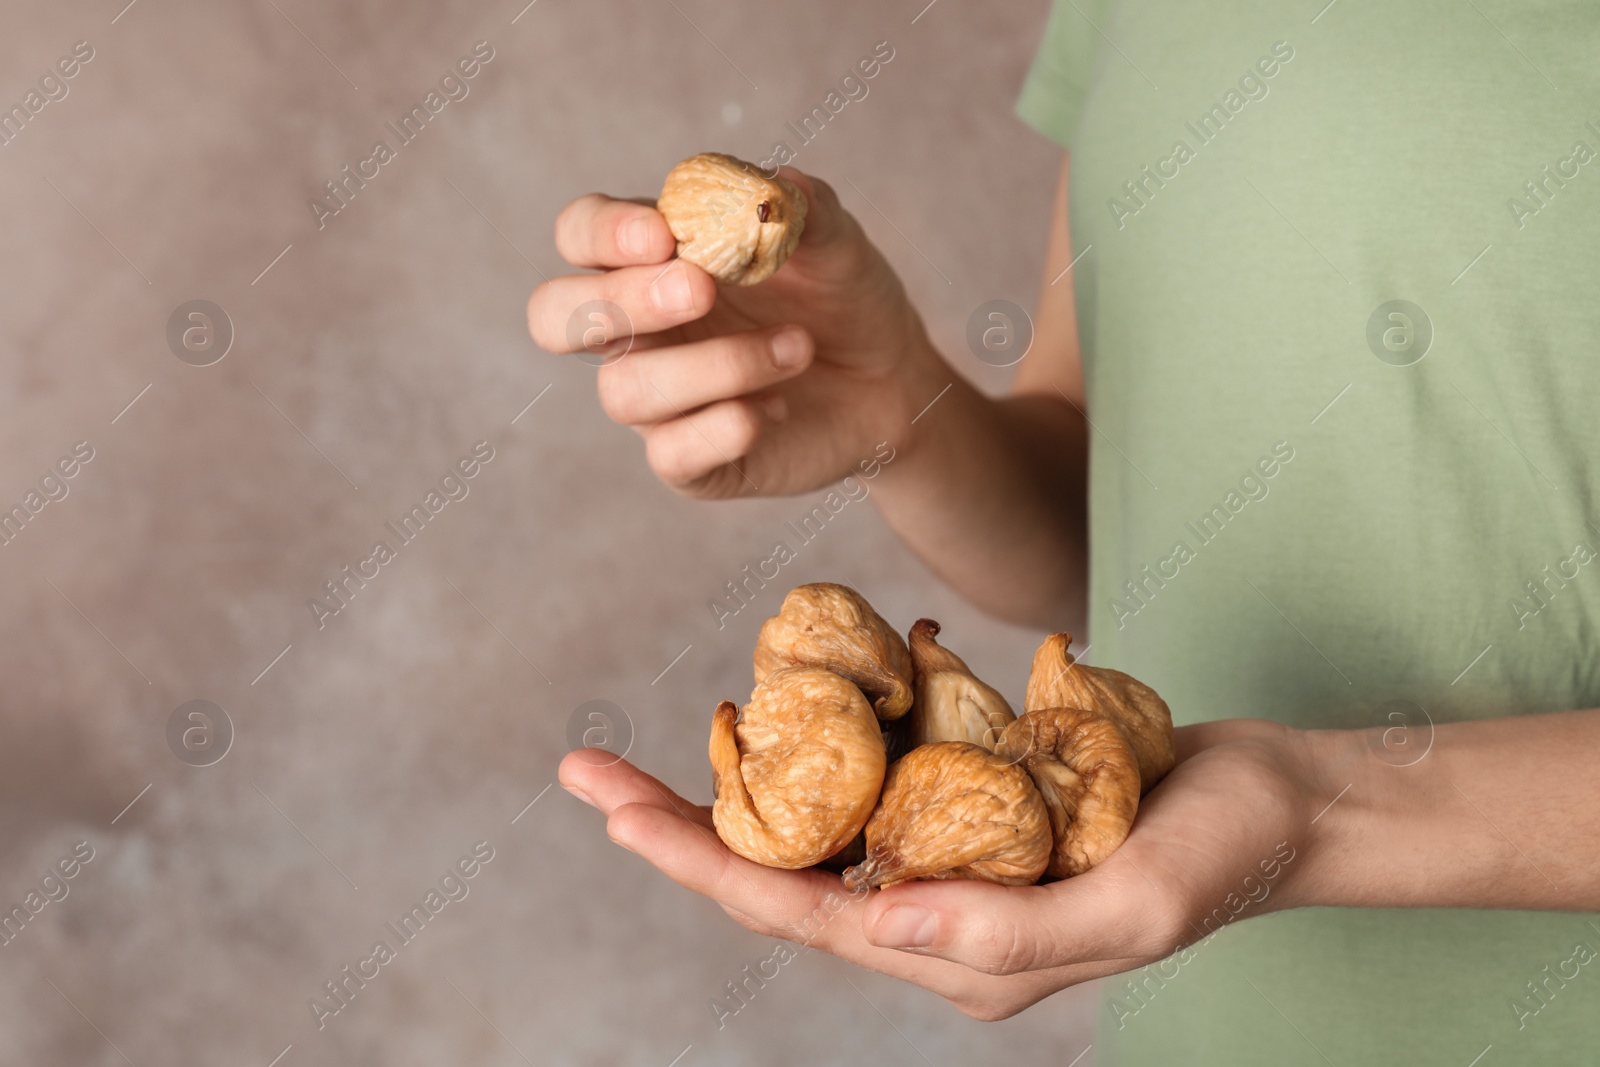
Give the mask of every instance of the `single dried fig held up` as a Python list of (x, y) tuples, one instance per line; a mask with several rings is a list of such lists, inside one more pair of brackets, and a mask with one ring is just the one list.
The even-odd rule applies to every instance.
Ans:
[(908, 641), (914, 676), (914, 700), (910, 716), (910, 743), (914, 746), (940, 741), (965, 741), (993, 751), (1001, 733), (1017, 718), (1001, 694), (977, 678), (960, 657), (939, 645), (935, 639), (942, 627), (932, 619), (920, 619), (913, 626)]
[(1084, 708), (1050, 708), (1030, 711), (1007, 727), (997, 746), (996, 755), (1025, 767), (1041, 794), (1049, 819), (1053, 843), (1047, 874), (1066, 878), (1086, 871), (1108, 857), (1126, 840), (1138, 809), (1141, 778), (1135, 755), (1119, 727), (1105, 715)]
[(932, 743), (913, 749), (888, 770), (880, 803), (866, 826), (867, 859), (844, 872), (843, 883), (852, 893), (865, 886), (884, 886), (912, 879), (970, 878), (1011, 885), (1032, 885), (1045, 871), (1051, 855), (1050, 825), (1041, 795), (1025, 770), (976, 745), (957, 741)]
[(740, 856), (768, 866), (791, 869), (813, 866), (849, 845), (866, 823), (880, 794), (886, 762), (878, 720), (858, 687), (827, 670), (798, 668), (774, 671), (756, 689), (742, 711), (726, 700), (715, 711), (709, 748), (717, 795), (713, 808), (713, 822), (720, 838)]
[(1036, 650), (1024, 702), (1026, 712), (1048, 708), (1082, 708), (1096, 711), (1115, 722), (1121, 728), (1138, 761), (1143, 792), (1148, 792), (1176, 763), (1170, 708), (1153, 689), (1121, 671), (1078, 664), (1068, 650), (1072, 637), (1070, 633), (1051, 634)]
[(872, 701), (877, 716), (885, 721), (899, 718), (911, 707), (913, 697), (911, 656), (905, 642), (857, 591), (834, 583), (814, 583), (797, 587), (786, 596), (778, 613), (762, 625), (754, 655), (754, 675), (758, 685), (774, 670), (799, 666), (822, 668), (853, 681)]
[(773, 274), (796, 248), (803, 230), (808, 204), (804, 192), (788, 178), (769, 177), (753, 164), (722, 153), (702, 153), (681, 161), (669, 172), (656, 205), (678, 242), (677, 256), (704, 269), (720, 282), (744, 286), (756, 284)]

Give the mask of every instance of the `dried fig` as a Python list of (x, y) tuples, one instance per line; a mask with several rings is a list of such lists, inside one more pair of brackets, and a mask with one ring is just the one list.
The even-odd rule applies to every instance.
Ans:
[(709, 749), (716, 789), (713, 818), (718, 835), (730, 848), (746, 858), (768, 866), (792, 869), (814, 865), (848, 846), (868, 820), (881, 790), (886, 764), (879, 724), (861, 691), (850, 681), (824, 669), (797, 668), (775, 671), (758, 685), (742, 711), (726, 700), (715, 711)]
[(1138, 761), (1142, 791), (1147, 792), (1175, 765), (1175, 755), (1170, 708), (1153, 689), (1121, 671), (1078, 664), (1068, 650), (1072, 638), (1070, 633), (1059, 633), (1048, 636), (1036, 651), (1024, 701), (1026, 712), (1047, 708), (1083, 708), (1096, 711), (1114, 721), (1122, 730)]
[(702, 153), (679, 162), (667, 175), (657, 206), (677, 241), (678, 256), (704, 269), (720, 282), (744, 286), (756, 284), (774, 273), (795, 249), (804, 226), (808, 204), (804, 192), (788, 178), (769, 177), (754, 165), (722, 153)]
[(845, 586), (829, 583), (815, 583), (796, 587), (784, 599), (779, 614), (770, 618), (762, 625), (754, 655), (754, 676), (759, 685), (773, 670), (801, 666), (824, 668), (852, 681), (872, 700), (877, 716), (884, 721), (900, 718), (912, 704), (912, 664), (906, 644), (859, 593)]
[(910, 715), (910, 742), (914, 746), (940, 741), (966, 741), (992, 751), (1001, 733), (1016, 717), (1001, 694), (977, 678), (960, 657), (939, 645), (935, 639), (942, 627), (933, 619), (920, 619), (914, 624), (909, 637), (909, 650), (913, 666), (914, 700)]
[(865, 837), (863, 833), (858, 833), (845, 847), (819, 864), (820, 868), (842, 875), (845, 869), (863, 861), (866, 855)]
[(850, 891), (916, 879), (968, 878), (1012, 885), (1033, 884), (1045, 870), (1051, 855), (1050, 825), (1042, 797), (1025, 770), (976, 745), (956, 741), (931, 743), (912, 750), (888, 769), (881, 799), (866, 826), (866, 860), (844, 872), (844, 884)]
[(1065, 878), (1086, 871), (1108, 857), (1127, 837), (1137, 812), (1141, 778), (1137, 760), (1121, 729), (1109, 717), (1084, 708), (1049, 708), (1030, 711), (1007, 727), (997, 744), (996, 755), (1025, 767), (1041, 794), (1049, 817), (1053, 843), (1047, 874)]

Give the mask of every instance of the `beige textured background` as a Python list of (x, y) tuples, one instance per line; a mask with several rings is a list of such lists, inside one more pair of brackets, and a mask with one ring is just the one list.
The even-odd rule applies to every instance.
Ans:
[[(4, 740), (0, 747), (0, 902), (8, 910), (80, 839), (97, 855), (0, 955), (0, 1063), (259, 1066), (352, 1065), (646, 1064), (774, 1063), (1065, 1064), (1093, 1039), (1086, 991), (1059, 997), (1003, 1025), (971, 1023), (931, 995), (809, 952), (717, 1031), (707, 1001), (773, 948), (607, 842), (598, 816), (556, 788), (511, 822), (553, 779), (572, 709), (592, 697), (617, 701), (636, 724), (633, 757), (692, 798), (707, 799), (706, 725), (716, 699), (746, 694), (753, 632), (782, 587), (718, 633), (704, 604), (812, 501), (691, 504), (653, 482), (635, 436), (600, 415), (587, 365), (535, 350), (523, 330), (523, 302), (541, 272), (558, 273), (550, 223), (563, 202), (590, 189), (649, 196), (674, 160), (709, 147), (756, 158), (879, 39), (897, 56), (796, 163), (831, 180), (903, 273), (941, 345), (963, 370), (994, 389), (1006, 380), (965, 353), (961, 331), (975, 305), (998, 296), (1033, 305), (1057, 152), (1009, 110), (1046, 15), (1044, 0), (1008, 5), (895, 3), (647, 3), (391, 2), (100, 0), (59, 4), (28, 0), (0, 9), (0, 101), (9, 106), (81, 38), (96, 56), (0, 155), (0, 503), (14, 504), (76, 440), (97, 455), (0, 555)], [(854, 504), (784, 573), (784, 585), (823, 578), (855, 583), (900, 627), (928, 613), (981, 674), (1018, 698), (1036, 635), (988, 621), (959, 603), (893, 541), (869, 506)], [(304, 603), (481, 438), (497, 452), (469, 489), (319, 633)], [(480, 838), (497, 850), (462, 901), (451, 904), (320, 1033), (305, 1003)], [(319, 233), (305, 202), (481, 39), (496, 50), (481, 76)], [(167, 315), (193, 297), (225, 307), (238, 334), (228, 357), (206, 369), (180, 363), (164, 342)], [(192, 697), (217, 701), (236, 725), (234, 748), (212, 768), (181, 764), (164, 740), (168, 715)]]

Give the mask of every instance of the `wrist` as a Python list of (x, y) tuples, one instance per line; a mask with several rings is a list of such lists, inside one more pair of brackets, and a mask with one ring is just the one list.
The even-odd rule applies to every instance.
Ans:
[(1283, 907), (1328, 906), (1347, 902), (1354, 894), (1349, 882), (1361, 868), (1362, 838), (1369, 832), (1368, 815), (1375, 798), (1368, 778), (1372, 762), (1366, 730), (1294, 730), (1300, 802), (1300, 850), (1303, 855), (1283, 899)]
[(1436, 867), (1462, 862), (1473, 849), (1463, 847), (1461, 832), (1464, 813), (1450, 795), (1447, 746), (1436, 745), (1432, 725), (1402, 724), (1397, 726), (1305, 731), (1310, 773), (1306, 795), (1308, 861), (1296, 893), (1299, 904), (1313, 906), (1397, 907), (1447, 903), (1454, 892), (1436, 878)]
[[(893, 379), (891, 409), (894, 413), (890, 441), (901, 460), (916, 460), (927, 452), (928, 428), (936, 423), (935, 412), (953, 399), (951, 394), (961, 390), (970, 390), (965, 381), (943, 357), (929, 339), (921, 322), (918, 318), (908, 330), (908, 340)], [(914, 462), (901, 462), (900, 470), (919, 465)]]

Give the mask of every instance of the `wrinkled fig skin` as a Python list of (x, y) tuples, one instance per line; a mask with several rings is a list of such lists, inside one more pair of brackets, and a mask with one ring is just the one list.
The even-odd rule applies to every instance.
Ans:
[(1044, 873), (1051, 855), (1050, 825), (1042, 798), (1026, 771), (977, 745), (959, 742), (935, 742), (915, 748), (889, 769), (879, 805), (866, 826), (866, 860), (844, 872), (843, 883), (852, 893), (865, 886), (881, 887), (913, 879), (969, 878), (1010, 885), (1032, 885)]
[(878, 718), (886, 721), (900, 718), (909, 710), (913, 699), (911, 658), (904, 640), (884, 621), (859, 593), (845, 586), (829, 583), (815, 583), (796, 587), (785, 598), (779, 612), (762, 625), (754, 655), (754, 677), (758, 684), (774, 670), (802, 666), (826, 669), (852, 681), (871, 699)]
[(1053, 708), (1030, 711), (1007, 728), (997, 745), (997, 755), (1024, 766), (1043, 798), (1051, 826), (1053, 846), (1047, 873), (1055, 877), (1068, 877), (1085, 872), (1108, 857), (1125, 841), (1136, 815), (1140, 796), (1140, 774), (1136, 759), (1122, 731), (1113, 721), (1097, 712), (1079, 708)]
[(722, 153), (702, 153), (679, 162), (667, 176), (657, 205), (678, 243), (677, 256), (704, 269), (721, 283), (745, 286), (757, 284), (773, 274), (796, 248), (804, 227), (808, 204), (804, 192), (786, 177), (768, 177), (754, 165)]
[(1121, 727), (1138, 761), (1142, 792), (1149, 792), (1176, 764), (1170, 708), (1151, 688), (1121, 671), (1078, 664), (1068, 650), (1072, 637), (1070, 633), (1051, 634), (1035, 653), (1024, 703), (1025, 711), (1064, 707), (1086, 708), (1100, 712)]
[(717, 790), (712, 816), (718, 835), (732, 850), (750, 860), (772, 867), (794, 869), (815, 865), (849, 845), (869, 819), (882, 787), (886, 764), (879, 723), (857, 686), (826, 670), (799, 668), (773, 672), (756, 688), (742, 712), (731, 702), (720, 703), (714, 717), (709, 749)]
[(1002, 732), (1016, 717), (1001, 694), (978, 679), (958, 656), (939, 645), (935, 639), (942, 627), (932, 619), (920, 619), (911, 630), (908, 643), (913, 666), (914, 700), (910, 716), (910, 743), (914, 746), (940, 741), (966, 741), (992, 751)]
[(819, 864), (824, 869), (841, 875), (847, 868), (863, 861), (866, 855), (865, 834), (858, 834), (844, 848)]

